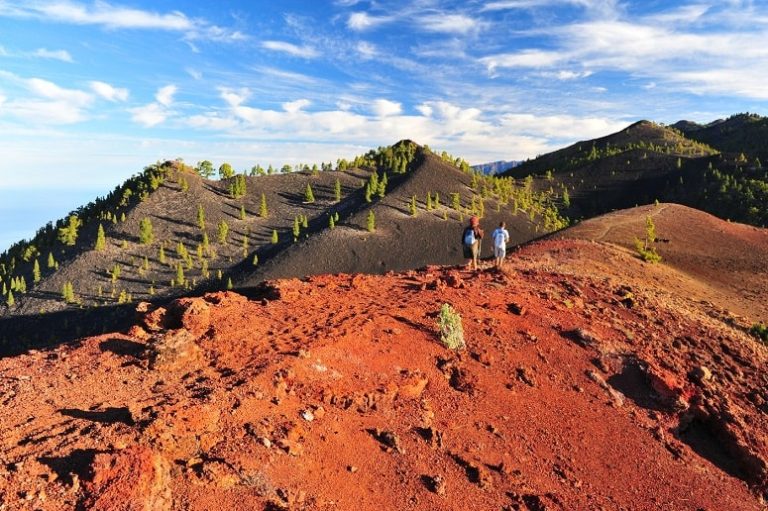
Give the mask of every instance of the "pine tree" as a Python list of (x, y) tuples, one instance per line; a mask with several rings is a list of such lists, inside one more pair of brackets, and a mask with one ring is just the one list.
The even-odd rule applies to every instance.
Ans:
[(310, 184), (308, 182), (305, 191), (305, 198), (304, 202), (307, 203), (314, 203), (315, 199), (313, 191)]
[(301, 225), (303, 229), (308, 229), (308, 217), (305, 215), (300, 215)]
[(39, 262), (37, 258), (34, 260), (33, 269), (33, 281), (35, 284), (41, 281), (41, 272)]
[(121, 265), (117, 262), (113, 267), (112, 271), (111, 272), (111, 279), (113, 284), (117, 282), (121, 275)]
[(259, 217), (264, 218), (268, 217), (268, 210), (266, 198), (264, 193), (261, 194), (259, 213)]
[(228, 179), (234, 176), (234, 170), (231, 165), (232, 164), (227, 163), (223, 163), (219, 169), (219, 175), (221, 180)]
[(22, 293), (26, 293), (27, 291), (27, 286), (25, 277), (23, 275), (19, 277), (19, 281), (18, 288)]
[(334, 192), (335, 202), (339, 202), (341, 201), (342, 193), (340, 180), (337, 178), (335, 181), (334, 188)]
[(371, 232), (375, 231), (375, 215), (373, 211), (374, 210), (370, 210), (368, 214), (367, 221), (367, 229), (370, 233)]
[(273, 244), (277, 244), (279, 240), (278, 233), (276, 232), (278, 231), (273, 229), (271, 239), (271, 243)]
[(167, 261), (165, 253), (164, 246), (161, 245), (159, 249), (158, 258), (158, 259), (161, 264), (165, 264), (168, 262)]
[(254, 267), (258, 265), (258, 255), (256, 254), (255, 253), (252, 260), (252, 264)]
[(154, 239), (153, 229), (151, 221), (149, 218), (145, 218), (140, 221), (139, 243), (144, 245), (148, 245), (152, 243)]
[(372, 191), (370, 183), (366, 183), (365, 188), (365, 195), (364, 197), (366, 202), (368, 203), (372, 202)]
[(201, 246), (202, 249), (204, 254), (206, 255), (210, 254), (210, 245), (209, 238), (207, 232), (204, 231), (202, 235)]
[(12, 291), (8, 291), (7, 299), (6, 302), (9, 308), (15, 305), (15, 301), (14, 296)]
[(564, 189), (562, 195), (563, 206), (567, 208), (568, 206), (569, 208), (571, 203), (570, 201), (570, 197), (567, 189)]
[(200, 229), (203, 230), (205, 229), (205, 213), (204, 209), (202, 205), (198, 205), (197, 212), (197, 224)]
[(336, 224), (338, 224), (340, 219), (338, 211), (334, 213), (334, 220)]
[(459, 210), (461, 206), (461, 202), (460, 195), (459, 193), (452, 193), (451, 196), (451, 207), (455, 210)]
[(334, 217), (333, 215), (330, 215), (329, 220), (329, 227), (331, 230), (335, 228), (335, 224)]
[(50, 252), (49, 252), (47, 260), (47, 269), (51, 269), (55, 268), (56, 264), (56, 262), (52, 253)]
[(182, 265), (183, 264), (179, 263), (177, 265), (175, 283), (176, 281), (177, 286), (182, 287), (184, 286), (185, 280), (184, 270)]
[(72, 283), (68, 281), (63, 285), (62, 292), (62, 296), (65, 303), (74, 303), (76, 300)]
[(386, 193), (386, 189), (388, 184), (388, 177), (386, 172), (385, 172), (377, 187), (377, 194), (380, 198), (384, 198)]
[(294, 218), (293, 231), (294, 242), (297, 241), (300, 234), (300, 221), (298, 216)]
[(233, 288), (233, 284), (231, 278), (232, 277), (228, 277), (226, 287), (227, 290), (232, 290)]
[(440, 199), (438, 191), (437, 193), (436, 191), (434, 197), (433, 201), (433, 205), (434, 209), (438, 209), (440, 206)]
[(227, 244), (227, 239), (229, 228), (228, 224), (223, 220), (218, 223), (218, 242), (221, 244)]
[(246, 210), (244, 205), (241, 205), (239, 215), (239, 219), (242, 220), (246, 220)]
[(249, 245), (248, 238), (247, 234), (243, 236), (242, 241), (242, 250), (243, 258), (246, 258), (248, 254)]
[(431, 193), (432, 192), (427, 192), (426, 203), (426, 209), (427, 211), (431, 211), (433, 208)]
[(103, 251), (106, 247), (106, 242), (104, 229), (102, 224), (100, 224), (97, 232), (97, 236), (94, 248), (97, 251)]
[(416, 197), (417, 196), (413, 195), (410, 202), (409, 206), (409, 210), (412, 217), (417, 215), (417, 210)]
[(126, 221), (126, 216), (124, 212), (122, 212), (120, 218), (120, 222), (123, 223)]
[(78, 230), (82, 225), (82, 221), (75, 215), (70, 215), (66, 226), (59, 229), (58, 234), (58, 240), (68, 246), (74, 246), (76, 243), (78, 235)]

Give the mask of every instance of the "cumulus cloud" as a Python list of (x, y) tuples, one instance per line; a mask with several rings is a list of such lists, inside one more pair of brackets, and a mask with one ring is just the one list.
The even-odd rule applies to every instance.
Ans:
[(269, 50), (285, 53), (297, 57), (310, 59), (320, 56), (319, 52), (314, 48), (310, 46), (299, 46), (288, 42), (269, 40), (261, 43), (262, 47)]
[(384, 99), (377, 99), (372, 102), (371, 111), (378, 117), (384, 117), (396, 115), (402, 113), (402, 105), (399, 103)]
[(173, 99), (178, 89), (175, 85), (166, 85), (158, 90), (155, 95), (156, 102), (161, 105), (167, 107), (173, 103)]
[(122, 102), (127, 100), (129, 95), (128, 89), (124, 88), (117, 88), (107, 83), (100, 81), (91, 81), (90, 84), (91, 89), (98, 95), (106, 100), (114, 102), (118, 101)]
[(289, 113), (294, 113), (298, 112), (302, 110), (311, 104), (310, 100), (304, 99), (300, 99), (290, 102), (286, 102), (282, 104), (283, 110)]
[(567, 57), (562, 52), (530, 49), (512, 53), (506, 53), (489, 56), (481, 58), (480, 62), (484, 64), (487, 68), (489, 73), (494, 73), (497, 68), (542, 68), (549, 67), (564, 61)]

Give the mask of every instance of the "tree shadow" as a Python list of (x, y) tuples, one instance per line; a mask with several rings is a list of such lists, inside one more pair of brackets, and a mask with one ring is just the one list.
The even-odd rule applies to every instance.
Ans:
[(140, 357), (146, 349), (146, 345), (141, 343), (124, 339), (110, 339), (100, 343), (99, 348), (102, 352), (108, 352), (122, 356), (127, 356)]
[(73, 418), (86, 420), (102, 424), (114, 424), (121, 423), (130, 426), (136, 425), (130, 411), (127, 407), (109, 407), (102, 410), (60, 409), (58, 412), (62, 415)]
[(77, 475), (80, 480), (89, 480), (91, 477), (90, 468), (96, 455), (105, 451), (100, 451), (93, 449), (76, 449), (68, 455), (59, 457), (45, 456), (38, 458), (39, 463), (47, 466), (57, 475), (59, 480), (70, 486), (73, 484), (73, 475)]

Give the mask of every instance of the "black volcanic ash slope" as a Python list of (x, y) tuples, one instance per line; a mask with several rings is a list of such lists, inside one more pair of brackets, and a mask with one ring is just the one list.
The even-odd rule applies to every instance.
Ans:
[[(407, 140), (391, 147), (381, 148), (339, 165), (340, 170), (308, 171), (214, 181), (204, 179), (178, 161), (152, 166), (108, 196), (74, 212), (84, 223), (73, 246), (67, 246), (55, 236), (67, 221), (45, 227), (34, 240), (17, 244), (0, 259), (0, 279), (7, 288), (0, 311), (6, 317), (25, 316), (36, 322), (42, 313), (65, 313), (79, 310), (77, 323), (88, 323), (88, 311), (110, 306), (167, 298), (204, 290), (256, 284), (263, 278), (303, 276), (320, 272), (342, 273), (382, 271), (461, 261), (460, 237), (464, 222), (471, 213), (482, 213), (488, 231), (501, 218), (507, 219), (515, 244), (564, 225), (550, 194), (534, 192), (531, 185), (459, 171), (456, 160), (444, 154), (441, 158)], [(366, 183), (386, 177), (385, 195), (365, 192)], [(152, 222), (153, 240), (141, 244), (141, 222)], [(238, 180), (245, 183), (245, 196), (235, 199), (229, 189)], [(106, 243), (102, 251), (95, 249), (99, 226), (104, 227)], [(371, 211), (375, 218), (375, 231), (367, 231), (367, 219)], [(269, 214), (260, 216), (261, 196), (265, 197)], [(219, 240), (220, 226), (227, 225), (225, 241)], [(203, 228), (199, 225), (198, 211), (201, 207), (205, 215)], [(68, 301), (62, 296), (69, 285), (74, 296)], [(305, 200), (308, 185), (312, 190), (315, 201)], [(39, 282), (34, 277), (35, 261), (40, 269)], [(337, 226), (330, 228), (330, 217), (338, 216)], [(46, 267), (49, 254), (57, 267)], [(336, 199), (336, 182), (341, 188), (340, 201)], [(490, 255), (490, 244), (486, 242), (484, 255)], [(417, 208), (413, 215), (410, 207), (413, 200)], [(23, 279), (26, 292), (17, 283)], [(6, 305), (11, 294), (15, 303)]]

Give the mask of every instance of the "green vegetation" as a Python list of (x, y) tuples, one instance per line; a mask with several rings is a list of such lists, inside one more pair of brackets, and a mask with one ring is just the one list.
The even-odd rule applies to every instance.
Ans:
[(226, 285), (226, 289), (228, 290), (232, 290), (233, 288), (233, 283), (231, 279), (231, 277), (228, 277)]
[(264, 193), (261, 194), (261, 195), (259, 211), (258, 215), (262, 218), (266, 218), (268, 215), (268, 210), (266, 198)]
[(239, 219), (242, 220), (246, 220), (247, 216), (246, 214), (246, 210), (244, 205), (242, 205), (240, 206), (239, 215)]
[(273, 244), (277, 244), (279, 241), (279, 239), (277, 231), (273, 229), (271, 239), (271, 243)]
[(62, 297), (65, 303), (76, 303), (76, 297), (74, 291), (73, 284), (68, 281), (63, 285), (62, 292)]
[(235, 172), (231, 165), (231, 164), (225, 162), (220, 165), (219, 170), (219, 176), (221, 180), (225, 180), (230, 178), (234, 176)]
[(304, 195), (304, 202), (307, 203), (314, 203), (315, 199), (313, 191), (310, 184), (308, 183), (307, 183)]
[(202, 205), (198, 205), (196, 219), (197, 217), (197, 224), (200, 229), (203, 230), (205, 229), (205, 218), (206, 218), (204, 209)]
[(40, 282), (41, 278), (41, 272), (40, 265), (38, 259), (34, 259), (33, 270), (33, 283), (35, 283), (36, 284)]
[(82, 225), (82, 220), (76, 215), (70, 215), (66, 226), (59, 228), (58, 233), (58, 240), (68, 246), (74, 246), (76, 243), (78, 235), (78, 230)]
[(99, 224), (96, 241), (94, 246), (94, 250), (99, 251), (103, 251), (106, 247), (106, 243), (105, 232), (102, 224)]
[(214, 173), (214, 168), (212, 162), (207, 160), (203, 160), (197, 164), (196, 170), (198, 174), (204, 178), (209, 179)]
[(460, 350), (466, 348), (463, 332), (462, 318), (453, 308), (450, 304), (444, 303), (441, 307), (438, 318), (437, 324), (440, 334), (440, 338), (445, 347), (452, 350)]
[(7, 297), (6, 299), (6, 303), (8, 307), (13, 307), (15, 304), (15, 299), (12, 291), (8, 291)]
[(237, 174), (231, 179), (228, 187), (230, 196), (234, 199), (239, 199), (245, 196), (247, 192), (246, 177), (242, 174)]
[(760, 340), (764, 344), (768, 345), (768, 326), (762, 323), (756, 323), (750, 328), (749, 333), (756, 338)]
[(374, 214), (373, 210), (370, 210), (367, 217), (367, 230), (370, 232), (374, 232), (376, 228), (375, 214)]
[(150, 218), (145, 218), (140, 221), (139, 239), (139, 243), (144, 245), (148, 245), (152, 243), (154, 239), (153, 228)]
[(635, 247), (641, 259), (646, 262), (653, 263), (661, 262), (661, 257), (656, 250), (655, 243), (657, 238), (656, 236), (655, 225), (651, 217), (647, 215), (646, 220), (646, 231), (644, 239), (635, 239)]
[(411, 216), (416, 216), (417, 214), (417, 208), (416, 197), (417, 196), (413, 195), (409, 204), (409, 212)]
[(337, 203), (341, 201), (342, 196), (342, 192), (340, 180), (338, 178), (335, 180), (334, 189), (334, 198)]
[(217, 229), (217, 236), (219, 244), (226, 244), (229, 231), (229, 227), (227, 223), (223, 220), (218, 223)]
[(330, 215), (329, 218), (329, 227), (332, 231), (335, 227), (335, 222), (334, 215)]

